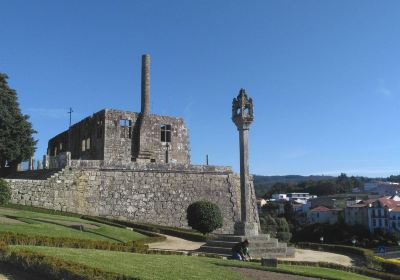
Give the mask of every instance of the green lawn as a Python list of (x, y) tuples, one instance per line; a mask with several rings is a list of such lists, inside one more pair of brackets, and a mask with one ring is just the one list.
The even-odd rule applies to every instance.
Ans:
[[(110, 226), (103, 224), (80, 219), (78, 218), (65, 216), (48, 214), (22, 210), (11, 209), (7, 208), (0, 208), (0, 232), (12, 232), (30, 235), (37, 235), (57, 237), (64, 237), (95, 240), (103, 240), (115, 242), (126, 242), (145, 238), (147, 237), (136, 232), (121, 228)], [(82, 232), (72, 227), (80, 224), (84, 225), (84, 231)]]
[[(14, 250), (27, 249), (32, 250), (67, 260), (83, 264), (102, 269), (107, 271), (120, 273), (131, 276), (135, 276), (144, 279), (208, 279), (212, 280), (227, 279), (244, 279), (244, 277), (229, 269), (229, 266), (245, 266), (251, 268), (263, 268), (259, 263), (242, 263), (237, 261), (216, 259), (203, 257), (168, 255), (151, 255), (87, 249), (56, 248), (46, 247), (24, 246), (13, 246)], [(311, 276), (322, 278), (329, 277), (346, 280), (361, 280), (374, 279), (362, 275), (324, 268), (299, 266), (279, 265), (279, 269), (270, 269), (273, 271), (279, 272), (306, 273)]]

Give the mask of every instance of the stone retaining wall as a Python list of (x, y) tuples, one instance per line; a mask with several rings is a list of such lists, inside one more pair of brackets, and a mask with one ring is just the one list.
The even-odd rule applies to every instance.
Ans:
[[(240, 177), (227, 167), (163, 165), (150, 164), (144, 166), (134, 165), (116, 169), (105, 166), (101, 167), (93, 166), (81, 167), (86, 164), (80, 164), (76, 167), (72, 166), (66, 168), (46, 180), (30, 180), (8, 179), (12, 190), (12, 202), (15, 203), (96, 216), (181, 227), (187, 227), (186, 212), (188, 205), (195, 201), (206, 200), (216, 203), (222, 211), (224, 220), (224, 228), (218, 232), (233, 233), (234, 223), (240, 219)], [(254, 218), (258, 221), (253, 186), (252, 189), (253, 212)]]

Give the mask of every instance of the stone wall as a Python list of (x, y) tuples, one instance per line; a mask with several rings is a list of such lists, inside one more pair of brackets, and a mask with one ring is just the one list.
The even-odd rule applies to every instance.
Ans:
[[(156, 164), (139, 165), (134, 163), (118, 168), (104, 165), (104, 161), (72, 161), (70, 167), (62, 170), (46, 180), (26, 180), (8, 179), (12, 190), (12, 202), (15, 203), (71, 212), (127, 220), (181, 227), (187, 227), (186, 212), (188, 205), (195, 201), (202, 200), (208, 200), (218, 204), (222, 211), (224, 220), (224, 228), (218, 232), (233, 233), (234, 223), (240, 219), (240, 187), (239, 176), (226, 167)], [(254, 194), (254, 188), (252, 188), (253, 214), (257, 216)]]

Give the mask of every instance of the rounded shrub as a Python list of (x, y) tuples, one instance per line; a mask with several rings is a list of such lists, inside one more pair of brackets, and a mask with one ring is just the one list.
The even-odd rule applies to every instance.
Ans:
[(198, 201), (191, 204), (187, 209), (187, 218), (189, 226), (205, 235), (205, 234), (210, 233), (216, 229), (220, 228), (223, 224), (223, 220), (221, 212), (217, 204), (207, 201)]
[(4, 205), (4, 204), (8, 203), (11, 197), (11, 191), (6, 181), (0, 178), (0, 205)]

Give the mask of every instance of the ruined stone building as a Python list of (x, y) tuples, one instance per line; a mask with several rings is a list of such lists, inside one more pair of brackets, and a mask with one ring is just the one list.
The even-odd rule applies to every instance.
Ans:
[[(187, 227), (186, 210), (191, 203), (201, 200), (211, 201), (219, 205), (224, 219), (223, 228), (218, 232), (233, 233), (235, 225), (241, 218), (240, 176), (227, 166), (195, 165), (190, 163), (189, 142), (188, 130), (182, 118), (156, 115), (150, 112), (150, 57), (145, 54), (142, 58), (141, 113), (109, 109), (104, 109), (71, 126), (68, 130), (61, 133), (49, 140), (47, 154), (44, 158), (42, 170), (33, 170), (17, 173), (7, 178), (12, 191), (12, 202), (27, 205), (88, 215), (181, 227)], [(252, 179), (248, 182), (250, 189), (251, 206), (247, 214), (250, 220), (258, 222), (258, 216)]]
[(102, 160), (112, 163), (142, 162), (190, 164), (188, 131), (182, 118), (150, 114), (150, 55), (143, 55), (142, 60), (141, 109), (139, 113), (108, 109), (102, 110), (86, 118), (49, 140), (47, 154), (52, 157), (70, 150), (72, 160)]

